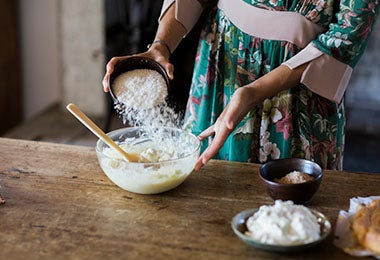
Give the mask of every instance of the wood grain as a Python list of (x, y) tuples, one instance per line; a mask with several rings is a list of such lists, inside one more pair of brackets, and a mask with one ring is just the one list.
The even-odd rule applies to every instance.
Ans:
[[(257, 176), (259, 165), (255, 164), (212, 161), (200, 171), (192, 173), (184, 183), (175, 189), (158, 195), (139, 195), (122, 190), (108, 180), (99, 167), (94, 148), (79, 146), (0, 138), (0, 192), (7, 203), (0, 205), (0, 259), (7, 259), (137, 259), (270, 259), (274, 258), (289, 259), (350, 259), (350, 257), (332, 245), (332, 235), (318, 247), (302, 252), (288, 255), (262, 251), (248, 247), (235, 236), (230, 225), (233, 216), (241, 210), (273, 203), (266, 193)], [(379, 195), (380, 175), (330, 171), (326, 171), (320, 189), (308, 206), (325, 214), (334, 225), (340, 209), (347, 210), (350, 197)]]

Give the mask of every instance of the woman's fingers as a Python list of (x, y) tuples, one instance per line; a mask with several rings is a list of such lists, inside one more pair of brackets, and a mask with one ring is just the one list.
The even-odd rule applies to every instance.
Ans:
[(161, 64), (165, 69), (167, 73), (170, 80), (174, 78), (173, 74), (174, 68), (173, 64), (171, 64), (169, 60), (168, 60), (159, 52), (153, 50), (149, 50), (146, 52), (132, 55), (128, 56), (124, 56), (114, 57), (107, 63), (106, 68), (106, 72), (104, 76), (102, 81), (103, 89), (106, 93), (110, 90), (109, 81), (110, 75), (113, 73), (115, 65), (120, 61), (128, 58), (132, 56), (134, 56), (150, 58)]
[(213, 158), (223, 145), (228, 137), (232, 131), (232, 129), (229, 129), (225, 124), (221, 124), (215, 132), (214, 129), (215, 125), (210, 127), (200, 134), (202, 135), (199, 136), (200, 140), (202, 140), (206, 138), (215, 134), (215, 135), (210, 144), (202, 154), (197, 161), (195, 166), (195, 170), (198, 170), (203, 166), (212, 158)]
[(169, 62), (167, 62), (164, 66), (170, 80), (173, 80), (174, 78), (174, 68), (173, 64), (172, 64)]
[(214, 129), (214, 125), (213, 125), (209, 127), (198, 135), (198, 137), (201, 141), (210, 136), (214, 135), (215, 133)]
[(127, 56), (123, 57), (114, 57), (107, 63), (106, 68), (106, 72), (104, 77), (103, 78), (102, 83), (104, 92), (109, 92), (110, 88), (109, 83), (109, 78), (112, 73), (114, 70), (114, 66), (121, 60), (127, 58)]
[(235, 128), (248, 112), (250, 108), (250, 104), (249, 100), (250, 96), (246, 89), (240, 88), (235, 92), (230, 101), (226, 107), (222, 112), (218, 118), (215, 124), (211, 126), (202, 132), (198, 137), (201, 140), (214, 135), (213, 139), (207, 148), (199, 158), (195, 166), (195, 170), (199, 170), (203, 166), (213, 157), (214, 157), (224, 144), (228, 137)]
[(174, 73), (174, 67), (172, 63), (166, 58), (161, 53), (154, 50), (151, 50), (147, 52), (151, 55), (154, 60), (163, 66), (170, 80), (172, 80), (174, 77), (173, 71)]

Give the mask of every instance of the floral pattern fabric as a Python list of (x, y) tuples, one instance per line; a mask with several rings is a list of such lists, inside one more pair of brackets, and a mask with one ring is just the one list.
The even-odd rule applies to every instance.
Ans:
[[(342, 170), (343, 160), (345, 117), (344, 100), (337, 104), (315, 94), (301, 84), (269, 98), (249, 112), (246, 116), (231, 134), (214, 159), (262, 163), (275, 159), (294, 157), (313, 160), (324, 168)], [(189, 100), (185, 118), (185, 127), (197, 135), (214, 123), (227, 104), (236, 89), (250, 83), (265, 74), (271, 71), (298, 53), (302, 49), (288, 42), (262, 39), (246, 34), (233, 25), (220, 9), (214, 8), (209, 15), (202, 32), (196, 57)], [(320, 50), (340, 61), (353, 67), (363, 53), (378, 12), (378, 0), (342, 0), (334, 22), (333, 0), (246, 0), (244, 1), (256, 7), (272, 10), (298, 12), (311, 21), (326, 27), (326, 32), (320, 35), (313, 41)], [(211, 138), (202, 142), (202, 151), (208, 146)]]

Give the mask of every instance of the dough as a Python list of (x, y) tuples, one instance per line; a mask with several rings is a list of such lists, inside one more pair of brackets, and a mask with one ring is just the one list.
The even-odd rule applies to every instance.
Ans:
[(380, 198), (371, 202), (368, 206), (364, 205), (360, 206), (358, 210), (355, 215), (352, 226), (354, 232), (357, 238), (359, 243), (364, 247), (376, 253), (376, 254), (380, 254)]

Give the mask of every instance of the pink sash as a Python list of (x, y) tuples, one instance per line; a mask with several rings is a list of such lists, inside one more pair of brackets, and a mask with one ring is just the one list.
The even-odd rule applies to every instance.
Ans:
[(275, 11), (258, 8), (250, 5), (241, 0), (219, 0), (218, 4), (218, 8), (221, 9), (231, 22), (241, 30), (250, 35), (264, 39), (287, 41), (303, 48), (319, 34), (327, 30), (325, 28), (312, 22), (300, 14), (295, 12), (281, 11)]

